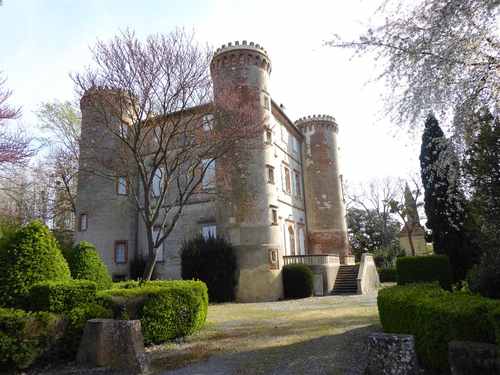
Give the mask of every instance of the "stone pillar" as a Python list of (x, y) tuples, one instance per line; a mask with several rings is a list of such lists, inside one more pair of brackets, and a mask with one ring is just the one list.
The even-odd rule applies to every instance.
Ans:
[(338, 126), (333, 116), (317, 115), (300, 119), (294, 123), (303, 133), (305, 137), (304, 168), (304, 189), (306, 202), (309, 248), (310, 254), (335, 254), (339, 256), (344, 265), (346, 255), (350, 255), (348, 242), (345, 203), (339, 164), (337, 138)]
[(147, 357), (144, 351), (144, 343), (141, 328), (140, 320), (91, 319), (87, 322), (81, 341), (77, 356), (77, 363), (83, 365), (93, 367), (104, 367), (123, 370), (127, 373), (136, 374), (147, 373), (149, 365)]

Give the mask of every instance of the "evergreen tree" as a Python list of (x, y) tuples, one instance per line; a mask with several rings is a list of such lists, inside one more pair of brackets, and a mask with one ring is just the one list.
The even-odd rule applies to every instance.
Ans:
[(425, 192), (424, 197), (424, 206), (427, 218), (427, 227), (432, 230), (432, 235), (434, 250), (437, 254), (447, 254), (453, 269), (455, 280), (462, 280), (471, 265), (472, 257), (468, 244), (467, 236), (464, 231), (465, 213), (464, 209), (465, 201), (459, 182), (459, 163), (451, 144), (446, 138), (435, 117), (430, 113), (425, 123), (420, 156), (421, 172), (422, 181)]

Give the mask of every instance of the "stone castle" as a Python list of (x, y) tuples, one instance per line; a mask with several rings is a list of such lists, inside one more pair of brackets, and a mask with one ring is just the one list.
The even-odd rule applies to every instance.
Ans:
[[(283, 265), (291, 263), (304, 263), (309, 265), (315, 273), (315, 290), (317, 294), (326, 294), (332, 291), (340, 264), (353, 264), (354, 260), (349, 251), (342, 181), (338, 160), (338, 125), (332, 116), (318, 115), (304, 117), (294, 122), (289, 119), (282, 107), (274, 102), (268, 88), (271, 70), (271, 61), (267, 53), (260, 45), (243, 41), (224, 45), (215, 52), (210, 65), (215, 97), (222, 86), (244, 88), (250, 93), (249, 100), (257, 100), (260, 110), (259, 115), (265, 123), (263, 130), (264, 147), (253, 151), (246, 168), (245, 185), (240, 187), (252, 192), (253, 206), (237, 212), (227, 206), (240, 207), (237, 196), (233, 197), (234, 202), (223, 201), (209, 197), (195, 200), (185, 208), (174, 230), (159, 250), (155, 272), (158, 278), (180, 279), (180, 248), (183, 242), (199, 234), (223, 236), (231, 242), (237, 250), (239, 269), (238, 301), (255, 301), (276, 300), (283, 297), (281, 272)], [(77, 216), (79, 220), (75, 241), (87, 240), (95, 244), (115, 279), (129, 277), (131, 261), (146, 251), (146, 237), (136, 208), (131, 204), (123, 204), (128, 198), (123, 184), (95, 175), (86, 174), (81, 167), (78, 186)], [(84, 96), (81, 101), (82, 123), (81, 155), (92, 152), (84, 145), (97, 142), (112, 145), (113, 141), (101, 133), (92, 107)]]

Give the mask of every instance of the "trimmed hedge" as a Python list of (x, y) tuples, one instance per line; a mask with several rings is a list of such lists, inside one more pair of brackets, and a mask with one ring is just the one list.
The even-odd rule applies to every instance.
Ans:
[(113, 310), (115, 318), (128, 319), (140, 319), (144, 338), (146, 344), (161, 343), (175, 338), (189, 335), (200, 329), (205, 324), (208, 306), (208, 294), (206, 285), (200, 281), (185, 281), (181, 280), (171, 281), (153, 281), (142, 283), (132, 281), (121, 283), (116, 283), (114, 289), (98, 292), (98, 298), (102, 305)]
[(72, 309), (82, 304), (92, 303), (96, 300), (97, 286), (95, 282), (86, 280), (70, 280), (68, 281), (46, 281), (35, 284), (30, 290), (29, 305), (30, 309), (36, 311), (46, 311), (56, 313), (67, 313)]
[(16, 372), (14, 371), (27, 368), (31, 365), (49, 349), (62, 332), (61, 325), (61, 319), (56, 315), (46, 312), (29, 313), (22, 310), (6, 308), (0, 308), (0, 371)]
[(62, 255), (55, 239), (47, 227), (39, 221), (34, 221), (27, 225), (19, 228), (8, 240), (4, 248), (0, 249), (0, 304), (4, 306), (15, 307), (23, 306), (30, 289), (37, 282), (48, 280), (58, 280), (62, 281), (70, 279), (70, 272), (66, 261)]
[(211, 238), (206, 239), (200, 236), (184, 243), (181, 252), (181, 275), (184, 280), (201, 280), (207, 284), (210, 301), (215, 302), (227, 302), (234, 301), (237, 282), (237, 262), (234, 248), (230, 243), (221, 238)]
[(111, 288), (112, 284), (111, 276), (109, 274), (108, 270), (101, 257), (94, 245), (86, 241), (81, 241), (65, 254), (73, 278), (94, 281), (97, 285), (98, 289), (106, 289)]
[(452, 277), (451, 268), (447, 255), (431, 255), (429, 256), (412, 256), (400, 257), (396, 259), (397, 281), (398, 285), (402, 285), (414, 283), (426, 283), (438, 281), (442, 288), (449, 290), (451, 289)]
[(396, 282), (397, 280), (397, 270), (394, 268), (379, 268), (377, 270), (379, 274), (380, 282)]
[(403, 286), (397, 286), (380, 290), (377, 298), (380, 320), (384, 331), (389, 333), (406, 334), (411, 334), (415, 336), (417, 353), (421, 361), (426, 367), (436, 370), (447, 372), (449, 368), (448, 361), (448, 343), (453, 340), (495, 343), (495, 335), (491, 315), (494, 309), (500, 306), (497, 301), (461, 292), (452, 293), (442, 289), (436, 284), (414, 284)]
[(113, 314), (112, 310), (95, 303), (85, 303), (87, 304), (82, 304), (68, 311), (65, 316), (67, 324), (63, 340), (63, 353), (69, 356), (73, 356), (77, 353), (85, 325), (88, 320), (98, 318), (107, 318), (109, 319), (113, 318)]
[(300, 264), (291, 264), (283, 267), (283, 274), (284, 296), (288, 299), (303, 298), (310, 297), (313, 293), (313, 273), (306, 265)]
[(500, 306), (499, 306), (491, 312), (490, 316), (490, 320), (495, 330), (495, 335), (497, 344), (500, 348)]

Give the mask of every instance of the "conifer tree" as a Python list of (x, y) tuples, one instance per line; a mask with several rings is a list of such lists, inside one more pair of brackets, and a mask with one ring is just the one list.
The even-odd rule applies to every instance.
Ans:
[(459, 182), (459, 167), (458, 160), (450, 142), (446, 138), (436, 118), (430, 113), (425, 123), (420, 156), (421, 172), (422, 181), (425, 192), (424, 197), (424, 206), (427, 218), (427, 227), (432, 230), (434, 253), (448, 255), (453, 269), (455, 281), (463, 279), (471, 263), (471, 255), (466, 235), (464, 231), (465, 213), (464, 209), (465, 201)]

